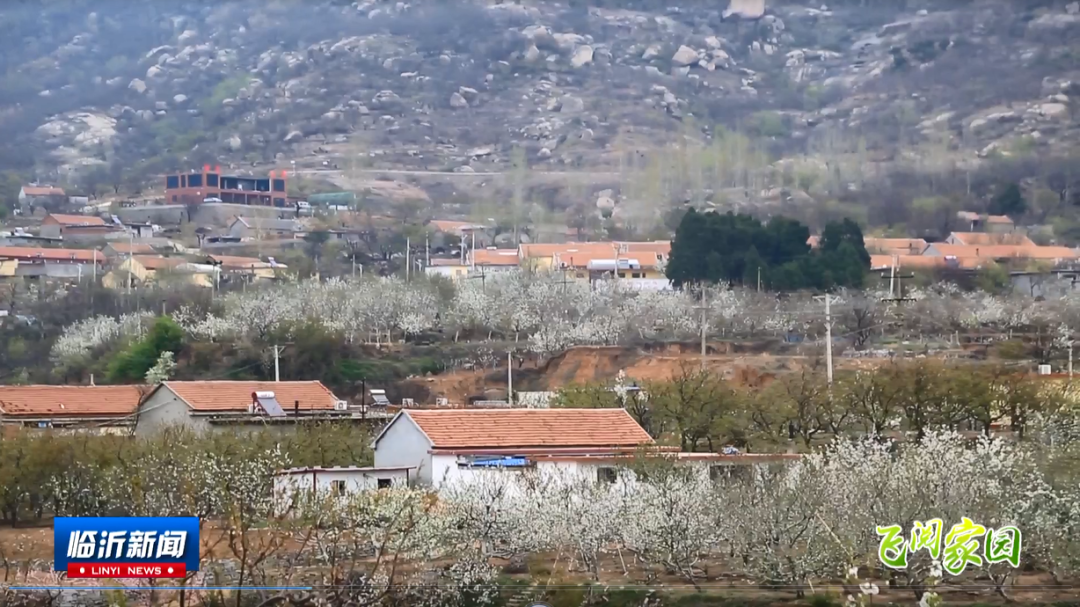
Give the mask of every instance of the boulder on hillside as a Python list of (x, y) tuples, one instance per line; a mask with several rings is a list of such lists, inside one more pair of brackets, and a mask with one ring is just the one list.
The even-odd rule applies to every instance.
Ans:
[(584, 111), (585, 107), (584, 100), (579, 97), (571, 95), (564, 95), (561, 99), (561, 105), (560, 112), (569, 114), (580, 113)]
[(682, 44), (673, 56), (671, 60), (672, 64), (678, 67), (685, 67), (696, 63), (700, 60), (697, 51)]
[(450, 97), (449, 103), (452, 108), (457, 109), (461, 109), (468, 108), (469, 104), (465, 97), (458, 92), (454, 92)]
[(592, 47), (588, 45), (584, 45), (577, 48), (574, 52), (570, 62), (573, 68), (579, 68), (592, 63), (594, 56), (594, 51)]
[(736, 17), (749, 20), (760, 19), (765, 14), (765, 0), (730, 0), (728, 8), (722, 13), (722, 18), (726, 20), (732, 17)]

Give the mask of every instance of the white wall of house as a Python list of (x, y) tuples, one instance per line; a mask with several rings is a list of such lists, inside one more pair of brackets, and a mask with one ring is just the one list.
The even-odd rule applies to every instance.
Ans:
[(673, 288), (671, 281), (665, 278), (619, 278), (618, 281), (621, 286), (638, 291), (671, 291)]
[(274, 477), (273, 496), (278, 512), (283, 513), (297, 504), (296, 500), (308, 497), (319, 499), (336, 497), (345, 498), (366, 491), (377, 489), (381, 486), (398, 487), (406, 487), (409, 483), (409, 471), (404, 469), (396, 470), (372, 470), (343, 468), (335, 469), (288, 472), (279, 473)]
[[(432, 468), (433, 486), (442, 487), (459, 482), (475, 482), (487, 476), (495, 475), (520, 474), (523, 469), (519, 468), (472, 468), (460, 465), (458, 455), (432, 455)], [(553, 473), (557, 471), (566, 474), (582, 473), (595, 476), (597, 468), (604, 467), (614, 467), (610, 463), (570, 460), (548, 461), (537, 461), (534, 469), (539, 473)]]
[(470, 269), (470, 273), (475, 275), (484, 274), (508, 274), (522, 271), (519, 265), (478, 265)]
[(467, 274), (467, 270), (465, 266), (455, 265), (450, 266), (428, 266), (424, 268), (425, 274), (429, 276), (441, 276), (450, 279), (460, 278)]
[(408, 471), (403, 469), (399, 470), (358, 470), (345, 468), (338, 470), (318, 470), (301, 473), (282, 473), (275, 476), (274, 483), (275, 493), (279, 495), (288, 495), (295, 491), (314, 492), (319, 494), (340, 495), (350, 495), (365, 491), (379, 488), (379, 480), (397, 487), (408, 486)]
[(433, 476), (433, 459), (430, 453), (431, 442), (415, 423), (405, 414), (396, 418), (379, 439), (374, 450), (374, 466), (378, 468), (409, 467), (414, 468), (417, 481), (425, 485), (431, 485)]
[[(88, 280), (92, 277), (94, 270), (90, 263), (74, 263), (45, 261), (47, 262), (33, 262), (21, 261), (15, 271), (15, 276), (26, 277), (47, 277), (51, 278), (84, 279)], [(104, 271), (99, 266), (98, 271), (99, 275), (103, 275)]]

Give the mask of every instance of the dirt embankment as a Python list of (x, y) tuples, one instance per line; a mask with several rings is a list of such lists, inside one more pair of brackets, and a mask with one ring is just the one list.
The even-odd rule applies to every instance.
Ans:
[[(673, 378), (687, 369), (695, 370), (701, 367), (700, 343), (672, 343), (647, 346), (618, 346), (574, 347), (545, 361), (527, 361), (514, 369), (513, 382), (515, 391), (555, 391), (571, 385), (612, 382), (621, 370), (629, 379), (640, 382), (661, 381)], [(706, 368), (744, 386), (756, 386), (779, 374), (821, 364), (819, 353), (772, 342), (713, 342), (708, 344), (708, 351), (705, 361)], [(451, 403), (466, 403), (471, 398), (504, 394), (507, 386), (507, 371), (505, 365), (495, 369), (454, 371), (413, 381), (422, 382), (433, 398), (444, 397)], [(874, 359), (844, 359), (836, 358), (837, 369), (878, 364)]]

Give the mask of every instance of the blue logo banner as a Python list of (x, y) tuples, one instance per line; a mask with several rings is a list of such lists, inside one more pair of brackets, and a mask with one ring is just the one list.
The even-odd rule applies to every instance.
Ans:
[(117, 563), (145, 564), (164, 563), (183, 563), (188, 573), (197, 571), (199, 566), (199, 517), (56, 517), (54, 521), (54, 571), (67, 571), (70, 564)]

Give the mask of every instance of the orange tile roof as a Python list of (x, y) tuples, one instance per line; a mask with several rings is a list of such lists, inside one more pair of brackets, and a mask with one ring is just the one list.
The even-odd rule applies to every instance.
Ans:
[[(896, 255), (898, 269), (943, 269), (951, 267), (944, 256), (910, 255)], [(993, 265), (993, 260), (989, 258), (967, 257), (957, 257), (953, 266), (962, 269), (976, 269), (984, 265)], [(871, 255), (871, 270), (887, 270), (892, 267), (893, 255)]]
[(562, 447), (630, 447), (654, 442), (647, 432), (622, 408), (597, 409), (556, 409), (405, 410), (400, 414), (409, 416), (431, 441), (433, 448)]
[(587, 243), (568, 242), (559, 244), (551, 243), (520, 244), (521, 256), (526, 259), (539, 258), (548, 258), (558, 255), (564, 259), (575, 253), (588, 254), (594, 256), (607, 255), (607, 259), (614, 259), (616, 248), (613, 242)]
[(90, 249), (57, 249), (22, 247), (0, 247), (0, 258), (12, 258), (29, 261), (39, 260), (58, 261), (73, 261), (90, 262), (94, 260), (104, 261), (104, 257), (100, 252)]
[(336, 398), (320, 381), (293, 381), (271, 382), (247, 381), (167, 381), (161, 385), (170, 390), (197, 412), (230, 412), (245, 411), (252, 402), (253, 392), (268, 391), (274, 392), (277, 400), (286, 411), (293, 411), (295, 401), (299, 401), (299, 408), (305, 411), (320, 410), (333, 410)]
[(90, 417), (131, 415), (135, 413), (143, 393), (144, 387), (133, 385), (107, 386), (74, 386), (30, 385), (28, 386), (0, 386), (0, 411), (4, 416), (19, 417), (62, 417), (75, 416)]
[(1013, 220), (1007, 216), (1001, 215), (989, 215), (986, 219), (987, 223), (995, 224), (1010, 225), (1014, 224)]
[(519, 265), (518, 249), (478, 249), (471, 252), (472, 257), (471, 259), (474, 264), (480, 266), (515, 266)]
[(1040, 246), (1034, 245), (1028, 246), (1006, 245), (953, 245), (942, 243), (934, 243), (931, 247), (943, 256), (968, 257), (999, 259), (1011, 258), (1020, 259), (1074, 259), (1080, 256), (1076, 251), (1067, 247), (1055, 246)]
[(817, 248), (820, 244), (820, 236), (815, 235), (811, 235), (807, 240), (807, 244), (812, 248)]
[(43, 219), (43, 222), (50, 218), (60, 225), (71, 226), (81, 226), (87, 225), (103, 226), (107, 224), (100, 216), (78, 215), (51, 213)]
[(164, 269), (171, 269), (186, 262), (183, 258), (155, 256), (134, 255), (133, 260), (143, 266), (145, 269), (154, 271)]
[(27, 196), (64, 196), (65, 192), (62, 188), (50, 186), (23, 186), (22, 189)]
[(952, 232), (949, 237), (958, 240), (960, 244), (967, 245), (1005, 245), (1028, 246), (1037, 246), (1030, 238), (1023, 234), (1010, 233), (1004, 234), (998, 234), (979, 232)]

